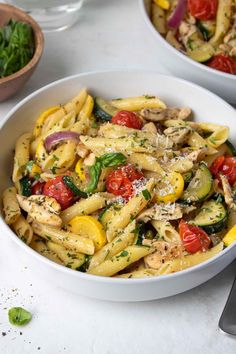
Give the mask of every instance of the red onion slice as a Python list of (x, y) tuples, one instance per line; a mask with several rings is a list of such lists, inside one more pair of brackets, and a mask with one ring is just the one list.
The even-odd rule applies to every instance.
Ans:
[(177, 29), (180, 25), (180, 24), (184, 17), (186, 9), (186, 0), (179, 0), (177, 5), (175, 9), (168, 19), (167, 24), (169, 28)]
[(50, 152), (52, 149), (54, 147), (61, 142), (65, 141), (66, 140), (74, 140), (78, 142), (79, 142), (79, 134), (75, 132), (69, 131), (59, 131), (61, 132), (57, 132), (50, 134), (52, 135), (47, 136), (44, 143), (45, 143), (45, 147), (48, 152)]

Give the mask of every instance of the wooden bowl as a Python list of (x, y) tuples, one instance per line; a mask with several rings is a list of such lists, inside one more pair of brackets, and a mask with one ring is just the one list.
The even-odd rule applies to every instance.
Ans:
[(32, 58), (28, 63), (28, 64), (18, 71), (10, 75), (0, 79), (0, 101), (3, 101), (13, 95), (20, 90), (30, 77), (34, 71), (41, 57), (43, 51), (44, 43), (44, 39), (42, 31), (38, 24), (25, 12), (17, 8), (10, 5), (4, 4), (0, 4), (0, 27), (2, 27), (11, 19), (23, 21), (27, 23), (32, 27), (34, 35), (35, 49), (34, 54)]

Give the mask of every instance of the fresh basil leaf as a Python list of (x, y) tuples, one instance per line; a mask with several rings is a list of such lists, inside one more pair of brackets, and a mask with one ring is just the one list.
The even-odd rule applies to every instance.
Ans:
[(9, 321), (12, 325), (21, 326), (26, 324), (29, 323), (32, 317), (31, 313), (21, 307), (13, 307), (8, 311), (8, 315)]
[(93, 192), (96, 188), (100, 177), (102, 168), (102, 164), (100, 160), (98, 158), (94, 165), (90, 167), (89, 171), (90, 177), (90, 181), (89, 183), (86, 191), (89, 193)]
[(99, 159), (101, 162), (103, 167), (111, 167), (119, 165), (126, 163), (126, 157), (121, 153), (107, 153), (109, 154), (102, 155)]

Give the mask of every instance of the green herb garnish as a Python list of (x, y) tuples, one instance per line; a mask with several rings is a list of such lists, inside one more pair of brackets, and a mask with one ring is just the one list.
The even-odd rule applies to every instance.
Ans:
[(142, 191), (143, 197), (144, 195), (145, 200), (150, 200), (151, 198), (151, 196), (148, 190), (146, 189)]
[(34, 46), (33, 31), (30, 25), (24, 22), (16, 21), (11, 19), (6, 26), (0, 28), (0, 78), (8, 76), (16, 72), (22, 68), (30, 61), (33, 56), (34, 52)]
[(29, 323), (32, 317), (31, 313), (24, 309), (20, 307), (13, 307), (8, 311), (8, 315), (9, 321), (12, 325), (21, 326), (26, 324)]

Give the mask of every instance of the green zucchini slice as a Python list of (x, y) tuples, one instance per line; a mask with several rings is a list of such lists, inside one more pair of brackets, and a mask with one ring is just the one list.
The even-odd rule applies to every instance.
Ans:
[(198, 202), (200, 202), (204, 200), (209, 194), (211, 190), (212, 186), (212, 176), (210, 172), (205, 163), (200, 163), (200, 165), (195, 174), (193, 178), (188, 185), (181, 198), (181, 200), (187, 203)]
[(211, 234), (219, 232), (227, 225), (227, 212), (223, 204), (214, 200), (210, 200), (210, 201), (205, 202), (201, 208), (200, 211), (193, 221), (194, 224), (201, 227), (202, 228), (209, 234)]
[(104, 121), (110, 121), (113, 116), (117, 114), (119, 110), (114, 107), (111, 105), (106, 101), (99, 97), (96, 97), (95, 99), (94, 108), (93, 112), (96, 118), (101, 120)]
[(234, 145), (228, 140), (226, 140), (225, 144), (226, 144), (229, 151), (232, 156), (236, 156), (236, 149)]

